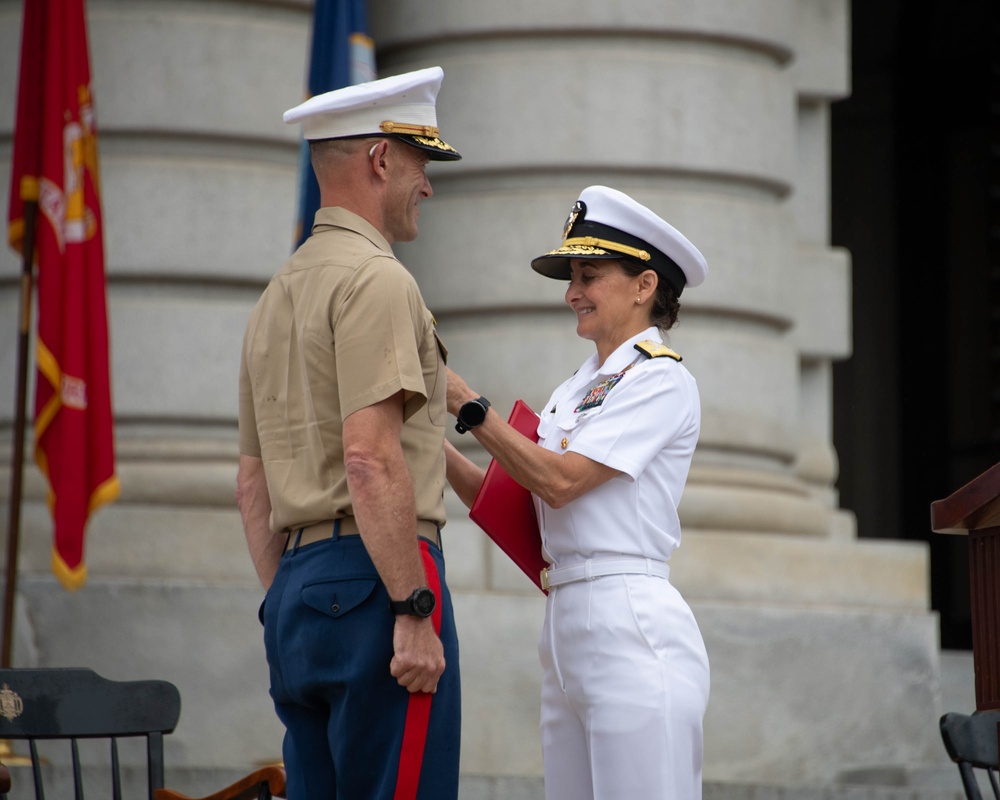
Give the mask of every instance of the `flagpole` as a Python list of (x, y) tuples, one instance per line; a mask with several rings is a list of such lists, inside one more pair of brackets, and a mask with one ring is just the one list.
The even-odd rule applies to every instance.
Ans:
[(19, 546), (26, 411), (29, 344), (31, 325), (31, 312), (33, 288), (33, 269), (37, 212), (37, 201), (24, 201), (24, 234), (22, 244), (22, 275), (20, 293), (17, 380), (11, 463), (11, 487), (9, 499), (6, 575), (3, 614), (2, 652), (0, 652), (0, 668), (12, 667), (13, 632)]

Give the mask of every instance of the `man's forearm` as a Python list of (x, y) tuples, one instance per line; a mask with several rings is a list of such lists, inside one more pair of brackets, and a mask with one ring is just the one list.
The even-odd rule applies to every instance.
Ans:
[(381, 460), (356, 458), (348, 463), (347, 473), (354, 514), (366, 548), (392, 599), (404, 599), (416, 588), (427, 585), (427, 581), (417, 542), (416, 525), (416, 511), (412, 479), (400, 449), (397, 457)]
[(278, 567), (286, 537), (276, 534), (270, 530), (269, 521), (271, 509), (262, 459), (241, 454), (237, 478), (236, 501), (241, 515), (248, 548), (258, 576), (265, 589), (270, 587)]
[(427, 585), (416, 533), (416, 509), (413, 480), (404, 457), (401, 443), (402, 413), (402, 393), (353, 413), (344, 420), (345, 469), (355, 517), (367, 550), (392, 599), (405, 599), (414, 589)]
[[(402, 421), (402, 392), (387, 400), (355, 412), (345, 419), (343, 436), (347, 479), (354, 513), (363, 541), (391, 599), (403, 600), (417, 588), (427, 586), (428, 582), (416, 534), (416, 506), (412, 478), (404, 457), (400, 440)], [(442, 645), (433, 626), (432, 619), (402, 615), (396, 617), (393, 635), (394, 654), (390, 664), (390, 674), (409, 691), (433, 692), (446, 665)]]

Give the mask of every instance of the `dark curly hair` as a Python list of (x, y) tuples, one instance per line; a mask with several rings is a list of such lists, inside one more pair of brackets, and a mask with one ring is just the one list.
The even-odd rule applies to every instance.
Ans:
[[(676, 325), (678, 318), (680, 307), (678, 296), (674, 289), (662, 276), (658, 276), (657, 288), (653, 300), (653, 306), (650, 312), (650, 318), (651, 324), (664, 331), (668, 331)], [(649, 268), (641, 262), (629, 257), (624, 257), (616, 261), (624, 272), (631, 277), (637, 277)]]

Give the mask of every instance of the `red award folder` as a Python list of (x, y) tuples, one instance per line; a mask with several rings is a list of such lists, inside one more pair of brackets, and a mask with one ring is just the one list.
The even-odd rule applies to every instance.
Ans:
[[(542, 555), (540, 532), (530, 491), (517, 484), (494, 459), (490, 464), (469, 515), (542, 591), (541, 570), (548, 566)], [(537, 426), (540, 418), (522, 400), (516, 400), (508, 423), (532, 441), (537, 442)]]

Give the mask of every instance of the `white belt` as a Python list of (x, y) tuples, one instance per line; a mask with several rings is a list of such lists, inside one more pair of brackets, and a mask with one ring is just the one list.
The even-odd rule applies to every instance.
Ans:
[(602, 558), (600, 559), (589, 559), (580, 563), (559, 567), (552, 567), (541, 570), (541, 586), (545, 590), (564, 584), (585, 580), (589, 581), (599, 577), (620, 574), (643, 574), (663, 578), (669, 578), (669, 567), (667, 563), (647, 558)]

